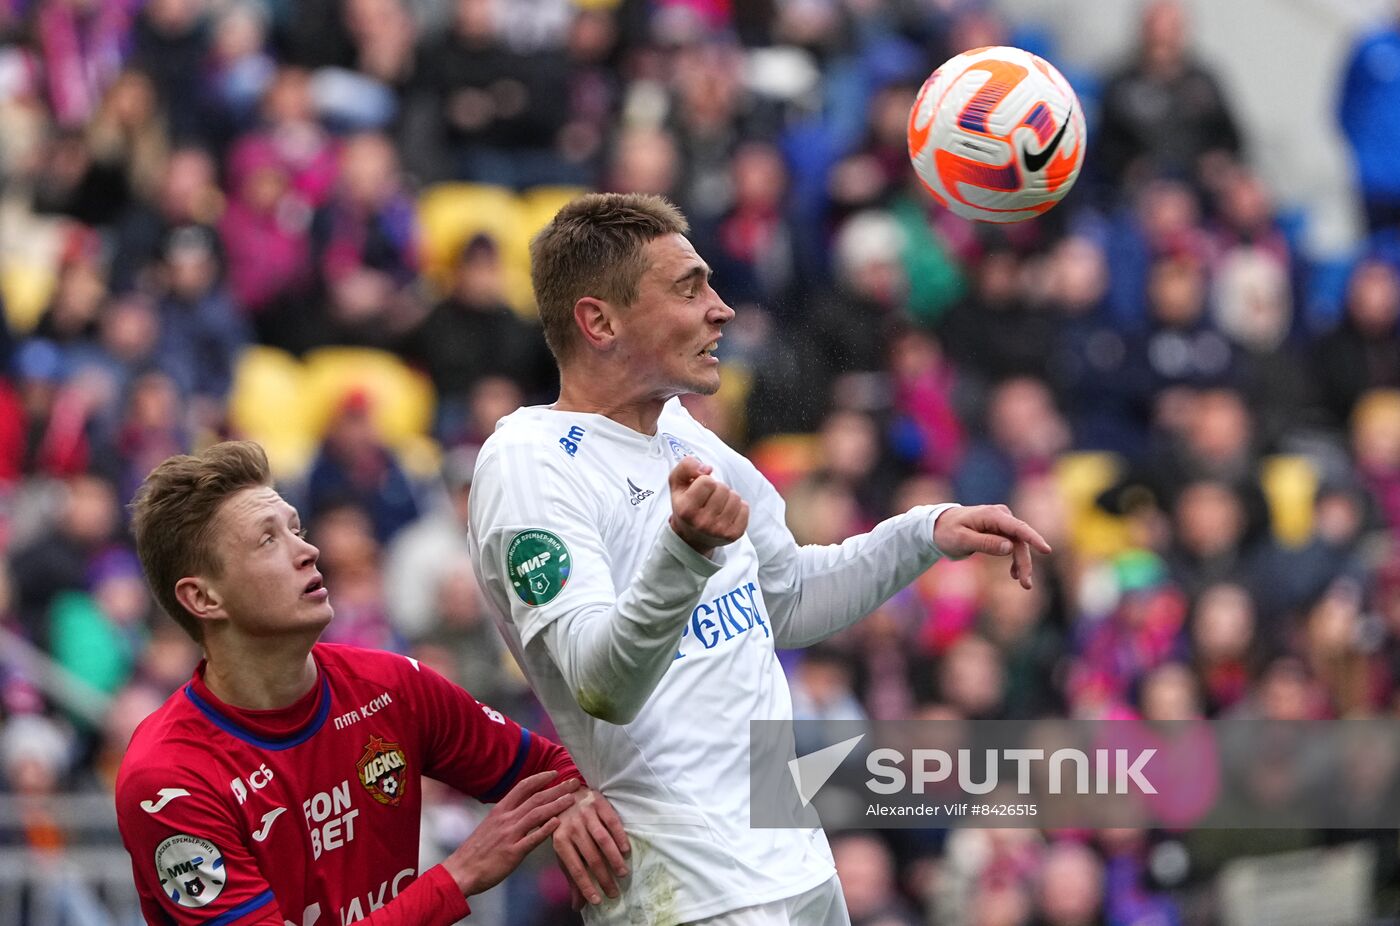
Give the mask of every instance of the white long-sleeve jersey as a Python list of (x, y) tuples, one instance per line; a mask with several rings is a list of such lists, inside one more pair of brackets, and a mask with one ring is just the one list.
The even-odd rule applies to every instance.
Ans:
[[(917, 507), (835, 547), (798, 547), (786, 525), (782, 498), (752, 464), (693, 419), (676, 399), (665, 405), (653, 437), (598, 415), (531, 406), (504, 417), (479, 454), (470, 501), (470, 539), (476, 572), (502, 632), (582, 773), (619, 811), (634, 847), (622, 897), (585, 911), (589, 924), (674, 924), (797, 895), (830, 879), (835, 870), (825, 835), (819, 830), (752, 829), (749, 825), (749, 720), (792, 718), (789, 688), (774, 649), (810, 645), (857, 621), (929, 567), (939, 556), (932, 539), (934, 521), (946, 506)], [(695, 456), (750, 504), (747, 534), (706, 558), (687, 546), (670, 528), (669, 472), (685, 455)]]

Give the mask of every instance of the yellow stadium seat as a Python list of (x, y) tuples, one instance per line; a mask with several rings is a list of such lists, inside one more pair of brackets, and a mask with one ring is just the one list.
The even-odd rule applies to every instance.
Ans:
[(723, 366), (721, 384), (716, 399), (724, 406), (726, 420), (732, 436), (747, 434), (747, 402), (752, 386), (753, 377), (748, 368), (730, 363)]
[(1299, 547), (1311, 537), (1314, 503), (1319, 481), (1318, 474), (1309, 460), (1301, 455), (1279, 454), (1268, 457), (1261, 462), (1260, 482), (1269, 506), (1273, 533), (1282, 544)]
[(547, 224), (562, 207), (578, 197), (591, 191), (586, 187), (568, 186), (538, 186), (525, 191), (520, 197), (523, 215), (523, 223), (527, 230), (528, 236), (532, 236)]
[(0, 296), (3, 300), (3, 313), (11, 330), (17, 334), (25, 334), (34, 327), (52, 297), (56, 284), (56, 277), (53, 268), (20, 261), (7, 261), (0, 269)]
[(411, 445), (430, 432), (436, 403), (435, 391), (426, 376), (410, 367), (392, 353), (368, 348), (326, 347), (310, 351), (305, 357), (305, 382), (302, 396), (307, 408), (307, 426), (318, 440), (338, 410), (349, 396), (357, 391), (369, 398), (371, 414), (377, 430), (387, 444), (397, 449)]
[(1114, 453), (1085, 451), (1064, 454), (1056, 460), (1055, 476), (1065, 500), (1069, 522), (1068, 527), (1072, 544), (1079, 553), (1091, 559), (1107, 558), (1127, 548), (1130, 541), (1128, 528), (1123, 518), (1105, 512), (1096, 505), (1096, 498), (1121, 476), (1123, 461)]
[(303, 397), (305, 371), (301, 363), (288, 353), (271, 347), (255, 346), (243, 350), (236, 367), (229, 402), (230, 423), (238, 436), (259, 442), (266, 450), (273, 473), (279, 479), (295, 478), (304, 472), (314, 454), (320, 437), (308, 427), (309, 407)]
[(531, 188), (520, 195), (521, 219), (517, 238), (504, 244), (503, 254), (507, 262), (507, 286), (512, 295), (513, 304), (525, 317), (534, 317), (537, 313), (529, 278), (529, 244), (534, 235), (547, 225), (561, 208), (574, 199), (589, 192), (589, 188), (570, 186), (541, 186)]
[(449, 286), (452, 266), (462, 246), (479, 232), (489, 234), (500, 244), (509, 266), (510, 258), (506, 251), (523, 236), (520, 202), (513, 192), (503, 187), (465, 183), (444, 183), (428, 187), (418, 198), (418, 214), (423, 243), (425, 276), (442, 292)]
[(755, 443), (748, 452), (749, 458), (777, 489), (781, 492), (813, 471), (820, 460), (820, 445), (818, 435), (791, 433), (771, 435)]

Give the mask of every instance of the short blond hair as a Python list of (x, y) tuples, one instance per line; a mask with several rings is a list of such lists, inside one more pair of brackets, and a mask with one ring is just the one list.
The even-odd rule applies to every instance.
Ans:
[(231, 441), (213, 445), (198, 455), (174, 455), (157, 466), (147, 477), (131, 502), (132, 528), (140, 561), (154, 597), (169, 616), (197, 641), (202, 643), (201, 622), (180, 603), (174, 588), (181, 578), (194, 575), (219, 576), (223, 563), (212, 545), (218, 512), (225, 501), (242, 489), (273, 485), (266, 454), (260, 445), (247, 441)]
[(625, 306), (636, 300), (640, 280), (646, 268), (641, 252), (650, 241), (668, 234), (687, 234), (690, 226), (681, 211), (669, 201), (656, 195), (606, 193), (584, 195), (565, 205), (531, 243), (531, 278), (547, 344), (560, 365), (567, 360), (575, 346), (574, 306), (580, 298), (592, 297)]

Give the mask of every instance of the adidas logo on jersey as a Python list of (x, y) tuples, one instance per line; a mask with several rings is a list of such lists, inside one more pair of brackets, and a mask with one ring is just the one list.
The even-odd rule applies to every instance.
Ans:
[(654, 494), (652, 490), (639, 488), (629, 477), (627, 481), (629, 492), (630, 503), (635, 507)]

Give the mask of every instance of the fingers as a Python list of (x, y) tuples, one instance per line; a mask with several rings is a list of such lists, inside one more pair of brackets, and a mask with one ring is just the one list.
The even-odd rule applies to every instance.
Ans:
[[(682, 501), (684, 509), (697, 514), (704, 511), (706, 507), (715, 497), (717, 493), (728, 492), (727, 488), (711, 476), (703, 474), (693, 480), (683, 494)], [(724, 497), (722, 493), (717, 501), (723, 502)]]
[[(613, 842), (624, 855), (631, 853), (630, 841), (623, 826), (622, 820), (610, 803), (603, 801), (598, 801), (598, 817), (611, 836)], [(624, 868), (619, 870), (619, 876), (626, 876), (625, 863)]]
[[(629, 872), (621, 849), (614, 836), (599, 818), (592, 815), (585, 818), (589, 835), (606, 862), (603, 874), (615, 873), (619, 877), (624, 877)], [(606, 882), (602, 886), (607, 887)]]
[(572, 794), (583, 787), (582, 781), (577, 778), (570, 778), (552, 787), (537, 791), (526, 798), (518, 805), (520, 810), (528, 810), (559, 799), (566, 796), (572, 804)]
[(529, 809), (522, 808), (518, 824), (520, 828), (528, 831), (545, 824), (548, 820), (558, 816), (574, 805), (574, 798), (572, 794), (565, 794), (548, 802)]
[(716, 533), (721, 536), (732, 539), (736, 539), (743, 534), (747, 526), (749, 511), (747, 503), (738, 493), (730, 491), (716, 520)]
[(557, 771), (551, 770), (532, 775), (521, 780), (496, 804), (497, 808), (508, 810), (521, 804), (532, 796), (545, 789), (558, 775)]
[(1053, 554), (1053, 549), (1047, 541), (1035, 530), (1023, 522), (1017, 521), (1019, 527), (1014, 536), (1019, 541), (1027, 545), (1028, 550), (1033, 549), (1043, 555)]
[(709, 549), (736, 541), (747, 528), (749, 509), (742, 496), (712, 475), (712, 467), (700, 463), (686, 464), (694, 458), (686, 458), (671, 473), (673, 519), (672, 527), (684, 540), (708, 555)]
[(963, 556), (975, 553), (1011, 557), (1011, 577), (1028, 590), (1033, 586), (1033, 552), (1048, 554), (1054, 551), (1037, 531), (1013, 515), (1005, 505), (989, 505), (947, 511), (936, 521), (934, 541), (944, 553), (953, 556)]
[(686, 456), (673, 468), (668, 478), (670, 488), (675, 491), (680, 491), (686, 489), (699, 476), (710, 471), (710, 468), (692, 456)]
[(1024, 589), (1030, 590), (1033, 585), (1032, 573), (1034, 569), (1029, 545), (1024, 542), (1018, 542), (1013, 545), (1011, 573), (1012, 578), (1018, 580)]
[(1012, 552), (1013, 542), (996, 534), (975, 532), (968, 537), (966, 544), (970, 552), (981, 553), (989, 555), (1002, 556), (1007, 555)]
[[(971, 510), (969, 518), (964, 522), (964, 526), (981, 534), (992, 535), (1013, 542), (1025, 543), (1028, 547), (1042, 554), (1049, 554), (1054, 551), (1045, 539), (1030, 525), (1012, 515), (1004, 505), (995, 505)], [(1009, 542), (995, 550), (978, 548), (978, 552), (992, 553), (996, 555), (1007, 555), (1013, 551)]]
[(561, 823), (560, 818), (556, 815), (528, 832), (512, 846), (512, 850), (517, 853), (517, 858), (522, 859), (540, 845), (556, 831)]
[(570, 834), (574, 838), (555, 838), (555, 849), (563, 866), (573, 882), (591, 903), (600, 903), (599, 885), (609, 898), (616, 898), (620, 892), (612, 874), (589, 833), (585, 830)]
[(557, 858), (568, 877), (572, 888), (587, 902), (595, 904), (602, 902), (597, 887), (588, 873), (587, 867), (577, 848), (568, 839), (556, 838), (554, 847)]

